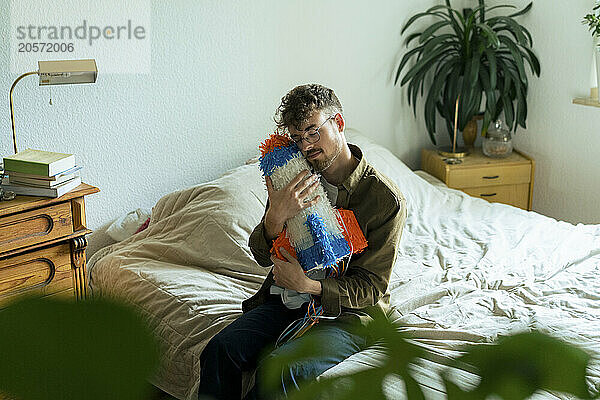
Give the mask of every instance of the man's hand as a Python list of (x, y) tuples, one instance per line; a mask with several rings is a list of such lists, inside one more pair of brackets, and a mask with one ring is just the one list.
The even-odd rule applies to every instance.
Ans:
[(295, 177), (290, 183), (280, 190), (275, 190), (269, 176), (265, 178), (269, 199), (269, 207), (266, 212), (265, 217), (265, 228), (267, 238), (274, 239), (283, 229), (285, 222), (296, 215), (304, 208), (310, 207), (318, 202), (320, 196), (317, 196), (313, 199), (309, 201), (310, 196), (319, 185), (319, 180), (317, 176), (309, 177), (310, 171), (304, 170)]
[(280, 248), (281, 254), (288, 260), (286, 261), (281, 260), (275, 256), (271, 256), (274, 266), (272, 270), (275, 282), (278, 286), (294, 290), (300, 293), (307, 293), (317, 295), (321, 295), (322, 287), (320, 282), (307, 277), (304, 272), (298, 261), (283, 248)]

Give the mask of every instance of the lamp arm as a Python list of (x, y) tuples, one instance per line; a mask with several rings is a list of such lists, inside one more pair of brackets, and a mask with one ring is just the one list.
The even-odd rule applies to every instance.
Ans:
[(13, 91), (17, 83), (23, 78), (30, 75), (37, 74), (40, 72), (38, 71), (31, 71), (33, 72), (28, 72), (23, 74), (16, 79), (12, 85), (11, 89), (10, 90), (10, 108), (11, 118), (12, 130), (14, 150), (15, 154), (17, 153), (16, 137), (15, 130), (14, 114), (13, 99)]

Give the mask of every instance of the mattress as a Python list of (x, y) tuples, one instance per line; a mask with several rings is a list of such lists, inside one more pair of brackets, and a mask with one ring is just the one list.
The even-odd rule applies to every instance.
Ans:
[[(412, 171), (390, 152), (354, 131), (347, 131), (348, 142), (357, 144), (374, 167), (395, 181), (407, 199), (408, 217), (390, 282), (391, 301), (400, 314), (397, 321), (415, 343), (426, 349), (429, 356), (413, 366), (413, 374), (430, 399), (445, 398), (438, 372), (447, 369), (445, 361), (456, 355), (465, 344), (489, 343), (500, 336), (535, 328), (583, 347), (594, 356), (588, 372), (589, 386), (597, 392), (600, 387), (600, 225), (571, 224), (502, 204), (493, 204), (449, 188), (425, 173)], [(217, 180), (165, 195), (154, 207), (148, 228), (124, 241), (100, 250), (88, 261), (89, 289), (92, 295), (120, 298), (135, 306), (148, 320), (159, 340), (162, 359), (159, 371), (150, 381), (178, 399), (196, 399), (200, 373), (199, 357), (209, 339), (241, 314), (241, 302), (256, 291), (268, 271), (254, 262), (247, 244), (248, 237), (264, 211), (267, 195), (257, 164), (252, 163), (231, 170)], [(343, 375), (366, 368), (376, 367), (381, 361), (382, 351), (375, 346), (352, 356), (324, 373), (322, 377)], [(403, 383), (391, 376), (384, 388), (389, 398), (405, 399)], [(477, 377), (466, 371), (452, 371), (455, 381), (465, 387), (477, 383)], [(538, 393), (533, 398), (568, 398), (557, 394)]]

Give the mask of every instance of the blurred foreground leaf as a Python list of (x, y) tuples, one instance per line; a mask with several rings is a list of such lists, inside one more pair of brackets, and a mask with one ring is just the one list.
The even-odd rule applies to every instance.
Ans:
[[(359, 334), (369, 337), (377, 338), (378, 347), (387, 355), (381, 367), (368, 369), (349, 375), (324, 378), (310, 382), (306, 382), (301, 386), (301, 390), (288, 393), (290, 400), (313, 400), (319, 398), (342, 400), (366, 399), (373, 400), (386, 399), (383, 389), (383, 381), (389, 375), (396, 375), (401, 376), (406, 385), (409, 398), (414, 400), (425, 399), (420, 387), (408, 372), (408, 365), (424, 354), (422, 349), (406, 341), (404, 335), (398, 331), (398, 326), (393, 324), (381, 313), (367, 326), (360, 326), (355, 327)], [(310, 336), (310, 329), (303, 340), (305, 342), (294, 351), (280, 357), (268, 359), (265, 371), (264, 384), (268, 391), (277, 391), (281, 386), (281, 371), (292, 362), (319, 357), (325, 350), (320, 343)]]
[[(475, 390), (465, 391), (446, 376), (442, 376), (449, 400), (484, 400), (490, 395), (496, 395), (505, 400), (518, 400), (525, 399), (540, 390), (572, 394), (581, 399), (591, 399), (585, 378), (590, 356), (579, 348), (539, 332), (527, 332), (504, 337), (495, 344), (478, 345), (467, 348), (465, 354), (454, 361), (451, 366), (477, 373), (482, 379)], [(424, 400), (423, 390), (409, 372), (409, 365), (425, 355), (424, 350), (406, 340), (406, 335), (380, 314), (369, 326), (356, 328), (365, 335), (379, 338), (377, 344), (387, 356), (379, 367), (366, 369), (352, 374), (306, 382), (300, 386), (301, 390), (288, 393), (291, 400), (333, 399), (337, 400), (372, 399), (386, 399), (383, 383), (390, 375), (401, 377), (405, 384), (408, 400)], [(299, 360), (319, 357), (325, 349), (316, 341), (310, 339), (310, 330), (303, 346), (283, 357), (269, 359), (266, 368), (266, 387), (270, 390), (276, 390), (281, 387), (281, 371), (288, 365)]]
[(574, 395), (581, 399), (589, 399), (593, 398), (589, 392), (585, 377), (590, 356), (582, 349), (540, 332), (533, 331), (504, 337), (499, 340), (497, 344), (474, 346), (469, 349), (466, 354), (456, 360), (460, 363), (465, 363), (474, 367), (481, 378), (479, 386), (469, 395), (446, 381), (449, 400), (457, 399), (463, 400), (467, 398), (484, 399), (487, 395), (496, 394), (506, 400), (518, 400), (527, 398), (537, 391), (542, 390), (566, 393)]
[(37, 298), (18, 301), (0, 311), (0, 391), (24, 400), (117, 399), (148, 399), (148, 385), (146, 380), (155, 370), (158, 360), (157, 346), (143, 319), (131, 308), (105, 300), (94, 300), (78, 301)]

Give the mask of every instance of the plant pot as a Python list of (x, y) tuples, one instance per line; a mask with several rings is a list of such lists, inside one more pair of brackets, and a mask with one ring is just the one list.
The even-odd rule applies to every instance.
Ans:
[(472, 148), (476, 139), (477, 135), (477, 124), (476, 119), (474, 116), (467, 124), (462, 132), (463, 139), (464, 145), (468, 148)]

